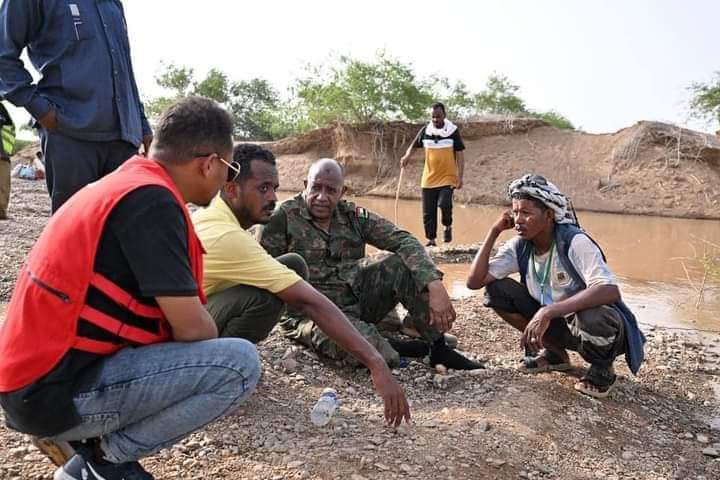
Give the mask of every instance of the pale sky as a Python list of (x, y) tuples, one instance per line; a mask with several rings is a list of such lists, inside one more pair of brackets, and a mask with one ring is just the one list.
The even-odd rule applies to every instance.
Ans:
[(713, 132), (719, 125), (687, 120), (688, 87), (692, 81), (709, 81), (720, 68), (720, 0), (554, 1), (513, 0), (491, 1), (360, 0), (355, 2), (262, 0), (252, 2), (224, 0), (124, 0), (136, 77), (142, 96), (158, 94), (154, 81), (161, 59), (194, 68), (200, 75), (215, 66), (237, 80), (258, 77), (267, 79), (282, 93), (303, 71), (304, 64), (326, 62), (333, 55), (346, 54), (369, 61), (380, 48), (404, 63), (410, 63), (421, 78), (434, 74), (465, 82), (474, 92), (481, 89), (492, 72), (504, 74), (521, 87), (520, 95), (533, 110), (555, 109), (569, 118), (575, 125), (591, 133), (613, 132), (641, 120), (665, 121)]

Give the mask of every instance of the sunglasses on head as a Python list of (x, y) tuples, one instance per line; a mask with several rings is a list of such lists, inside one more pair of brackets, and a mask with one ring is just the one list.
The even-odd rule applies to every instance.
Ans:
[[(228, 162), (222, 157), (218, 155), (218, 159), (228, 167), (227, 182), (235, 181), (240, 174), (241, 169), (239, 163), (235, 161)], [(198, 154), (194, 156), (195, 158), (206, 157), (214, 154), (212, 152), (207, 154)]]

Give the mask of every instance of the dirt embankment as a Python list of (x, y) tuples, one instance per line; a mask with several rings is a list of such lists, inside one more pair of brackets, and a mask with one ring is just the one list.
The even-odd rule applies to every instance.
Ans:
[[(464, 203), (506, 204), (505, 187), (510, 180), (529, 172), (545, 175), (572, 198), (577, 209), (587, 210), (699, 218), (720, 218), (720, 138), (661, 123), (644, 121), (612, 134), (597, 135), (580, 132), (559, 130), (535, 119), (509, 119), (467, 123), (461, 126), (466, 148), (466, 170), (463, 189), (457, 192), (456, 199)], [(421, 126), (399, 122), (343, 125), (316, 130), (300, 136), (268, 144), (278, 157), (282, 190), (299, 191), (310, 164), (318, 158), (331, 157), (340, 160), (347, 168), (347, 183), (353, 193), (394, 197), (399, 173), (399, 159)], [(406, 198), (419, 198), (422, 169), (422, 152), (418, 150), (404, 175), (400, 196)]]

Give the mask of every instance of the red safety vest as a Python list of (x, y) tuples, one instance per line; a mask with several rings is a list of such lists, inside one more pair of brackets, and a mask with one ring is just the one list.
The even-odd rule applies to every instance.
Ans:
[[(207, 302), (202, 289), (202, 246), (196, 235), (183, 199), (167, 172), (158, 162), (136, 156), (126, 162), (115, 172), (84, 188), (71, 197), (50, 220), (31, 251), (24, 267), (20, 272), (7, 312), (5, 323), (0, 330), (0, 392), (10, 392), (26, 386), (50, 372), (71, 348), (107, 356), (129, 345), (143, 345), (167, 341), (172, 338), (170, 327), (160, 309), (141, 304), (126, 291), (93, 270), (98, 245), (108, 216), (120, 200), (130, 192), (144, 186), (155, 185), (165, 187), (174, 195), (184, 214), (187, 227), (189, 260), (202, 302)], [(86, 294), (91, 285), (132, 313), (157, 322), (156, 333), (129, 325), (86, 304)], [(77, 326), (80, 318), (112, 334), (116, 341), (106, 342), (79, 336)]]

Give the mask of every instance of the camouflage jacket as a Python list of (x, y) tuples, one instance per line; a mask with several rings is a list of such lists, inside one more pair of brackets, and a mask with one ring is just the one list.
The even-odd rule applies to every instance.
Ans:
[(351, 202), (340, 200), (331, 220), (330, 233), (326, 232), (314, 223), (302, 195), (298, 194), (279, 205), (268, 224), (264, 226), (259, 236), (261, 244), (273, 257), (290, 252), (298, 253), (307, 261), (309, 269), (309, 282), (337, 305), (341, 307), (354, 304), (359, 296), (357, 277), (362, 267), (367, 263), (365, 245), (369, 244), (379, 249), (398, 254), (410, 270), (419, 291), (432, 281), (443, 277), (419, 241), (410, 233), (397, 227), (391, 222)]

